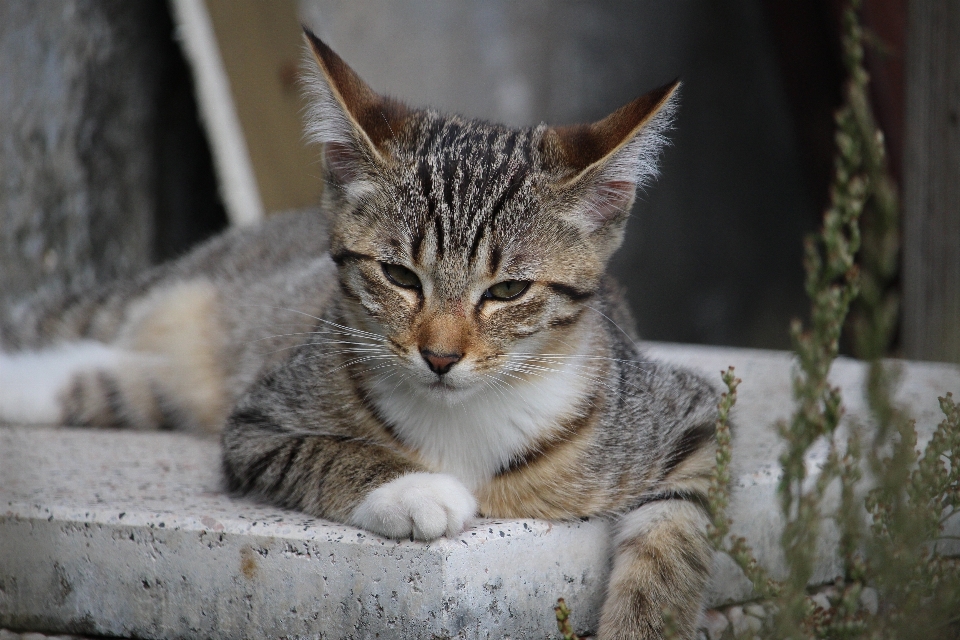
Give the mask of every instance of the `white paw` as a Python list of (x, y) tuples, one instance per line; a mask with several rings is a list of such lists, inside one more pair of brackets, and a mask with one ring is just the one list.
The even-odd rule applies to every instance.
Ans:
[(467, 488), (457, 479), (449, 475), (432, 473), (412, 473), (400, 477), (372, 491), (351, 515), (351, 524), (391, 538), (409, 538), (431, 540), (444, 535), (455, 536), (462, 532), (467, 521), (473, 517), (477, 508), (476, 500)]

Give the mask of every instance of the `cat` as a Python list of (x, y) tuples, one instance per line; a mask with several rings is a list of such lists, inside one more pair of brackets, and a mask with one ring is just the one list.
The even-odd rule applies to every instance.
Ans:
[(656, 89), (591, 125), (515, 129), (420, 109), (377, 94), (323, 42), (306, 31), (310, 53), (308, 134), (322, 145), (325, 180), (321, 213), (274, 216), (255, 229), (235, 229), (141, 276), (79, 295), (41, 296), (12, 308), (0, 322), (0, 418), (10, 422), (165, 428), (222, 434), (223, 471), (229, 490), (392, 537), (427, 540), (459, 534), (474, 517), (570, 519), (604, 517), (614, 520), (612, 571), (598, 631), (599, 639), (663, 637), (667, 615), (681, 638), (693, 637), (713, 557), (706, 538), (708, 481), (714, 462), (717, 391), (694, 373), (642, 359), (627, 307), (604, 267), (620, 244), (637, 189), (651, 181), (676, 107), (679, 82)]

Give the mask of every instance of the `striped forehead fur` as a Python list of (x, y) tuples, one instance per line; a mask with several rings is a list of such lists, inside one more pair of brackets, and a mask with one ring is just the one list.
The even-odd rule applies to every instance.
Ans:
[[(441, 257), (453, 245), (468, 249), (470, 259), (476, 258), (483, 234), (492, 231), (502, 213), (512, 204), (521, 211), (533, 205), (529, 191), (549, 185), (559, 189), (576, 178), (544, 162), (540, 152), (548, 125), (542, 124), (535, 128), (515, 129), (457, 116), (445, 116), (433, 110), (403, 110), (404, 118), (391, 126), (387, 113), (380, 114), (389, 131), (389, 139), (373, 142), (349, 113), (322, 66), (313, 63), (303, 82), (310, 100), (307, 112), (307, 135), (315, 142), (348, 146), (357, 150), (365, 171), (355, 167), (354, 180), (335, 185), (353, 202), (376, 195), (376, 173), (388, 170), (390, 165), (400, 173), (387, 180), (421, 195), (416, 201), (390, 206), (399, 223), (430, 223), (435, 253)], [(677, 90), (673, 90), (655, 113), (596, 166), (587, 167), (581, 174), (592, 173), (592, 179), (565, 199), (568, 218), (586, 217), (589, 223), (578, 225), (589, 230), (606, 221), (606, 217), (595, 212), (612, 201), (616, 217), (625, 216), (636, 187), (644, 187), (657, 177), (657, 164), (676, 110)], [(425, 229), (397, 229), (411, 241), (413, 253), (418, 253), (427, 234)], [(515, 233), (529, 230), (529, 216), (503, 221)], [(624, 192), (613, 193), (609, 187), (619, 183), (632, 185), (625, 199)], [(396, 192), (389, 197), (396, 202)]]
[[(413, 232), (421, 235), (413, 240), (416, 245), (424, 236), (432, 236), (434, 255), (438, 260), (450, 253), (465, 253), (469, 261), (477, 258), (484, 235), (501, 237), (526, 231), (530, 223), (529, 208), (532, 203), (532, 192), (541, 180), (537, 174), (535, 145), (538, 130), (516, 130), (457, 117), (447, 118), (431, 111), (424, 112), (413, 127), (413, 138), (405, 149), (398, 148), (396, 153), (409, 168), (404, 186), (409, 189), (413, 207), (405, 212)], [(491, 272), (497, 270), (499, 259), (487, 255)]]

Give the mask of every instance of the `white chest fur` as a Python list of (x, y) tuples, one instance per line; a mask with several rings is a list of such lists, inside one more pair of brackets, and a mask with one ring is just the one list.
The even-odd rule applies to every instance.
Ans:
[(448, 401), (423, 392), (415, 382), (388, 380), (371, 388), (374, 402), (397, 436), (409, 446), (416, 448), (433, 470), (455, 476), (471, 489), (476, 489), (519, 454), (574, 415), (592, 386), (592, 377), (584, 375), (586, 357), (567, 356), (525, 380), (505, 375), (492, 382), (483, 382), (480, 389), (460, 400)]

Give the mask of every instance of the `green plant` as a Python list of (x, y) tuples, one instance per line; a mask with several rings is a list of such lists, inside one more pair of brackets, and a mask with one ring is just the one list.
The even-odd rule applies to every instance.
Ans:
[[(853, 0), (844, 12), (844, 59), (848, 74), (843, 105), (836, 115), (836, 160), (830, 200), (820, 236), (806, 240), (806, 289), (812, 303), (809, 328), (796, 321), (790, 327), (798, 361), (793, 390), (797, 407), (790, 421), (777, 425), (786, 446), (780, 460), (783, 474), (778, 489), (785, 525), (781, 540), (788, 571), (785, 580), (771, 580), (755, 559), (745, 541), (731, 536), (725, 513), (731, 451), (728, 416), (735, 400), (737, 383), (732, 368), (722, 375), (728, 391), (721, 397), (717, 427), (718, 452), (710, 502), (714, 517), (709, 534), (714, 547), (731, 555), (754, 585), (757, 596), (770, 601), (776, 611), (773, 638), (922, 638), (957, 637), (960, 618), (960, 564), (938, 553), (939, 544), (953, 540), (942, 530), (960, 506), (960, 409), (949, 394), (939, 402), (946, 417), (922, 453), (917, 452), (917, 436), (911, 419), (891, 400), (897, 380), (896, 370), (879, 360), (890, 349), (899, 302), (890, 285), (895, 276), (898, 243), (896, 191), (886, 173), (883, 138), (872, 117), (867, 94), (868, 76), (862, 65), (864, 33), (857, 16), (858, 0)], [(837, 431), (844, 413), (840, 389), (830, 386), (827, 376), (838, 351), (845, 320), (855, 299), (858, 303), (851, 324), (855, 354), (870, 360), (867, 400), (876, 426), (874, 436), (866, 447), (856, 431), (842, 444)], [(826, 517), (834, 520), (839, 530), (844, 573), (826, 607), (815, 606), (807, 591), (814, 565), (817, 536)], [(817, 478), (811, 483), (804, 460), (812, 444), (824, 438), (830, 448)], [(880, 606), (876, 613), (867, 612), (860, 601), (866, 587), (878, 590)], [(856, 492), (865, 468), (871, 473), (875, 487), (863, 503)], [(839, 507), (831, 513), (824, 512), (824, 494), (833, 485), (839, 486)], [(860, 214), (868, 215), (866, 242), (861, 249)]]
[(554, 609), (557, 621), (558, 629), (562, 635), (563, 640), (580, 640), (579, 636), (575, 634), (570, 619), (570, 611), (563, 598), (559, 598)]

